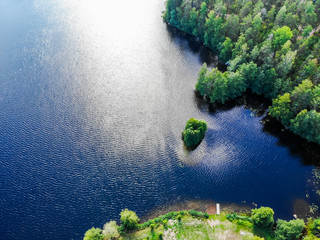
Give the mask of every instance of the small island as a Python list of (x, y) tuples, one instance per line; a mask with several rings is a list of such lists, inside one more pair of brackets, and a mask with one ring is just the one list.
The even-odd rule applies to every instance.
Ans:
[(207, 130), (207, 123), (203, 120), (198, 120), (194, 118), (191, 118), (187, 123), (185, 129), (182, 133), (182, 136), (185, 143), (187, 147), (192, 148), (196, 148), (200, 143), (204, 137)]

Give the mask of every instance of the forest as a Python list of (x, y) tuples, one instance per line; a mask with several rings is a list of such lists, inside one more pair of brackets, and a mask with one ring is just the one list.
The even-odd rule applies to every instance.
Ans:
[(218, 56), (220, 61), (227, 65), (227, 71), (221, 71), (217, 68), (209, 69), (205, 63), (200, 70), (196, 88), (198, 92), (212, 103), (223, 103), (240, 96), (247, 90), (273, 100), (268, 113), (278, 120), (287, 128), (309, 141), (320, 143), (320, 68), (319, 64), (320, 54), (320, 0), (313, 1), (289, 0), (283, 1), (277, 0), (261, 1), (241, 0), (237, 1), (223, 0), (167, 0), (166, 9), (163, 18), (168, 24), (194, 36), (206, 46), (213, 50)]

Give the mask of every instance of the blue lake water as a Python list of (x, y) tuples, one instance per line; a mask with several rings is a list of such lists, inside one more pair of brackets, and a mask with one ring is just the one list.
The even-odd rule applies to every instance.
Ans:
[[(165, 5), (163, 0), (117, 1), (87, 0), (0, 0), (0, 239), (82, 239), (85, 231), (93, 226), (102, 227), (104, 223), (112, 219), (118, 220), (121, 209), (128, 208), (137, 212), (140, 217), (146, 216), (158, 207), (179, 204), (190, 200), (269, 206), (274, 209), (278, 217), (289, 219), (304, 204), (319, 203), (319, 199), (312, 193), (312, 170), (320, 159), (320, 147), (307, 143), (288, 133), (272, 121), (265, 124), (265, 102), (246, 99), (247, 104), (220, 108), (209, 107), (206, 102), (196, 97), (194, 89), (199, 69), (205, 60), (212, 67), (217, 66), (217, 60), (210, 51), (167, 26), (161, 18)], [(184, 147), (180, 136), (187, 120), (192, 117), (206, 120), (209, 128), (203, 141), (195, 151), (188, 152)]]

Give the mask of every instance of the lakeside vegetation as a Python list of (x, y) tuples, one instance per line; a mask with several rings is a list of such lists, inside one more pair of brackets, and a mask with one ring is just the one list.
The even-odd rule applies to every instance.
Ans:
[(273, 99), (272, 105), (269, 110), (269, 114), (279, 120), (288, 129), (310, 141), (320, 144), (320, 68), (319, 64), (320, 54), (320, 0), (306, 1), (287, 0), (283, 1), (277, 0), (265, 1), (257, 0), (253, 1), (249, 0), (234, 1), (224, 0), (167, 0), (166, 10), (163, 16), (164, 20), (172, 26), (196, 37), (219, 56), (219, 60), (227, 64), (227, 71), (222, 72), (216, 68), (209, 70), (205, 63), (201, 68), (196, 86), (198, 92), (212, 103), (224, 103), (241, 95), (249, 89), (254, 93)]
[[(320, 9), (320, 0), (310, 1), (300, 1), (288, 0), (284, 2), (277, 0), (272, 0), (268, 2), (246, 0), (233, 2), (226, 0), (168, 0), (166, 12), (163, 17), (169, 24), (182, 30), (196, 37), (218, 54), (220, 60), (228, 65), (227, 71), (223, 72), (217, 68), (209, 69), (205, 63), (200, 70), (196, 89), (202, 97), (206, 97), (211, 103), (224, 103), (240, 96), (249, 89), (254, 93), (272, 99), (272, 105), (269, 109), (269, 114), (280, 121), (286, 127), (309, 141), (320, 143), (320, 67), (318, 63), (320, 55)], [(293, 219), (289, 221), (280, 219), (274, 220), (274, 211), (268, 207), (261, 207), (246, 213), (235, 213), (223, 212), (219, 215), (211, 215), (193, 210), (168, 213), (142, 223), (135, 212), (126, 209), (121, 212), (120, 225), (113, 221), (106, 223), (102, 229), (92, 227), (85, 233), (84, 240), (129, 239), (205, 239), (274, 240), (305, 240), (320, 239), (320, 219), (309, 218), (306, 222), (302, 219)], [(204, 137), (208, 126), (204, 121), (191, 118), (188, 122), (182, 134), (183, 139), (187, 147), (196, 147)]]
[(188, 239), (192, 240), (199, 239), (222, 239), (245, 240), (296, 240), (301, 239), (306, 240), (319, 239), (320, 235), (320, 219), (308, 219), (306, 225), (303, 219), (295, 219), (288, 221), (278, 219), (275, 223), (274, 218), (274, 213), (272, 209), (268, 207), (260, 207), (262, 208), (252, 209), (251, 212), (239, 213), (224, 211), (219, 215), (203, 213), (194, 210), (174, 212), (170, 212), (147, 221), (143, 223), (139, 223), (139, 219), (135, 212), (126, 209), (121, 212), (120, 225), (119, 227), (115, 221), (110, 221), (104, 225), (103, 229), (95, 228), (91, 228), (85, 233), (84, 240), (104, 240), (127, 239), (141, 239), (145, 240), (158, 239)]
[(192, 118), (187, 121), (187, 123), (185, 129), (182, 133), (182, 137), (186, 146), (190, 148), (194, 148), (198, 146), (204, 137), (207, 130), (207, 123), (203, 120), (198, 120), (194, 118)]

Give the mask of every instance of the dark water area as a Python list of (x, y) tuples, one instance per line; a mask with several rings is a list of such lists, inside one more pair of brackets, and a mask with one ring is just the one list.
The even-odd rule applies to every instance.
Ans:
[[(93, 226), (102, 227), (104, 223), (112, 219), (118, 220), (121, 209), (130, 208), (143, 218), (162, 206), (180, 206), (187, 202), (205, 203), (212, 202), (266, 206), (272, 207), (279, 218), (291, 219), (293, 214), (307, 209), (310, 204), (319, 204), (319, 199), (313, 192), (313, 168), (318, 165), (320, 152), (319, 146), (308, 143), (286, 131), (283, 127), (266, 116), (266, 100), (248, 96), (226, 106), (210, 106), (205, 100), (197, 98), (194, 88), (199, 70), (204, 61), (211, 67), (218, 66), (217, 58), (199, 43), (169, 27), (162, 21), (161, 14), (165, 8), (164, 1), (144, 0), (137, 2), (130, 1), (20, 0), (0, 0), (0, 239), (82, 239), (85, 231)], [(195, 151), (187, 151), (181, 140), (181, 133), (187, 120), (192, 117), (203, 119), (208, 123), (207, 135)]]

